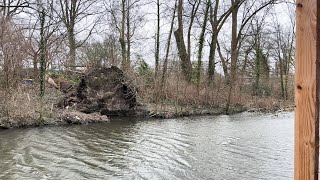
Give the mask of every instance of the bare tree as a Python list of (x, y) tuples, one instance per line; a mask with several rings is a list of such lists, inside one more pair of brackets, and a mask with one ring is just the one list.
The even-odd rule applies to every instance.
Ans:
[[(100, 12), (93, 8), (94, 5), (97, 5), (97, 0), (59, 0), (56, 2), (56, 6), (51, 8), (56, 8), (55, 10), (57, 14), (61, 19), (66, 29), (66, 34), (68, 39), (69, 53), (69, 59), (66, 67), (71, 67), (73, 70), (76, 66), (76, 49), (82, 46), (91, 35), (93, 32), (95, 27), (99, 21), (99, 17), (97, 17)], [(76, 30), (76, 25), (82, 21), (85, 21), (87, 18), (95, 16), (93, 22), (81, 29)], [(81, 41), (77, 41), (76, 35), (84, 31), (88, 31), (84, 36), (86, 37)]]
[[(229, 8), (224, 12), (219, 17), (218, 10), (220, 6), (220, 0), (215, 0), (212, 5), (210, 2), (210, 14), (209, 19), (211, 26), (211, 33), (210, 50), (209, 55), (208, 74), (208, 82), (209, 84), (213, 82), (214, 82), (215, 64), (216, 64), (215, 59), (215, 55), (218, 42), (218, 38), (219, 32), (220, 32), (228, 17), (230, 16), (231, 12), (231, 7)], [(222, 66), (225, 66), (224, 69), (224, 74), (228, 82), (229, 76), (225, 68), (226, 66), (222, 58)]]
[(0, 12), (4, 18), (10, 18), (22, 12), (24, 7), (29, 7), (29, 5), (28, 1), (20, 0), (1, 0), (0, 3)]
[[(40, 51), (40, 96), (42, 99), (45, 93), (45, 82), (46, 64), (46, 40), (44, 32), (45, 24), (45, 18), (46, 16), (44, 8), (42, 5), (40, 5), (39, 10), (40, 28), (40, 43), (39, 47)], [(42, 117), (42, 112), (41, 115)]]
[(175, 0), (175, 3), (172, 16), (171, 21), (171, 23), (168, 37), (166, 45), (166, 52), (163, 65), (161, 81), (161, 88), (159, 88), (163, 91), (165, 84), (165, 79), (167, 74), (168, 62), (170, 48), (171, 40), (173, 29), (175, 17), (177, 6), (177, 1), (179, 0)]
[[(229, 111), (230, 104), (232, 95), (232, 91), (234, 87), (234, 84), (236, 80), (237, 62), (239, 54), (239, 50), (241, 46), (242, 33), (246, 26), (255, 15), (265, 8), (274, 3), (275, 3), (276, 0), (270, 0), (259, 2), (262, 3), (255, 7), (255, 3), (243, 0), (231, 0), (231, 4), (232, 8), (231, 12), (232, 20), (231, 44), (231, 58), (230, 79), (230, 83), (227, 101), (226, 108), (226, 113), (230, 112)], [(241, 23), (238, 30), (238, 18), (239, 10), (242, 5), (244, 5), (243, 16)]]
[(87, 67), (91, 67), (112, 66), (116, 66), (118, 65), (121, 54), (119, 41), (112, 35), (107, 35), (104, 40), (103, 42), (97, 42), (87, 43), (81, 48), (81, 52), (83, 52), (82, 60), (85, 62)]
[(61, 48), (61, 42), (65, 38), (57, 32), (61, 26), (61, 20), (54, 15), (55, 13), (53, 9), (54, 0), (49, 0), (44, 2), (38, 1), (30, 4), (29, 8), (24, 12), (29, 15), (32, 23), (25, 26), (27, 27), (29, 34), (27, 35), (28, 43), (28, 49), (27, 54), (32, 58), (33, 70), (33, 74), (34, 78), (38, 78), (39, 72), (38, 65), (40, 56), (41, 46), (41, 18), (43, 14), (39, 11), (43, 11), (45, 17), (43, 18), (44, 20), (42, 37), (45, 45), (46, 45), (46, 53), (45, 51), (46, 59), (45, 64), (46, 68), (50, 63), (52, 64), (51, 58), (49, 58), (49, 54), (54, 57), (57, 53), (57, 49)]
[(199, 94), (199, 89), (200, 85), (201, 75), (202, 59), (203, 49), (205, 37), (205, 32), (207, 25), (208, 17), (209, 13), (209, 9), (211, 2), (211, 0), (208, 0), (206, 3), (204, 15), (203, 24), (202, 23), (201, 33), (199, 39), (198, 57), (197, 72), (197, 90)]
[(159, 76), (158, 75), (159, 68), (159, 64), (160, 48), (160, 5), (161, 5), (159, 0), (156, 1), (157, 9), (157, 26), (156, 39), (156, 43), (155, 60), (155, 77)]
[[(278, 18), (273, 18), (275, 19), (274, 23), (275, 35), (272, 39), (272, 42), (275, 43), (274, 54), (276, 61), (276, 66), (275, 68), (278, 73), (280, 77), (281, 96), (284, 100), (288, 100), (289, 95), (288, 88), (289, 90), (288, 84), (290, 73), (291, 68), (292, 68), (294, 63), (295, 41), (295, 24), (294, 15), (290, 15), (291, 21), (290, 20), (290, 25), (288, 28), (281, 25), (277, 19)], [(289, 13), (293, 14), (290, 10), (289, 8)]]
[(125, 0), (117, 1), (105, 1), (105, 6), (110, 15), (111, 19), (110, 25), (118, 32), (119, 41), (121, 46), (122, 61), (121, 65), (124, 70), (128, 69), (131, 64), (131, 51), (132, 39), (135, 34), (136, 30), (140, 27), (143, 20), (143, 15), (139, 14), (139, 9), (141, 6), (141, 0)]
[(0, 46), (0, 58), (2, 61), (2, 65), (4, 81), (4, 85), (7, 90), (13, 85), (17, 85), (17, 81), (21, 76), (21, 71), (23, 67), (24, 55), (25, 55), (24, 51), (26, 48), (26, 43), (24, 39), (22, 28), (17, 26), (12, 20), (13, 16), (15, 16), (22, 12), (23, 8), (28, 6), (28, 2), (17, 0), (2, 0), (0, 3)]
[(189, 21), (187, 35), (187, 53), (189, 57), (189, 59), (191, 62), (190, 58), (192, 53), (191, 52), (191, 36), (193, 35), (192, 31), (194, 23), (195, 19), (196, 20), (198, 13), (198, 12), (201, 2), (200, 0), (188, 0), (188, 5), (187, 7), (191, 6), (191, 11), (189, 13), (188, 17)]
[(0, 58), (3, 71), (2, 70), (3, 74), (4, 80), (3, 84), (6, 89), (8, 89), (17, 84), (18, 81), (21, 76), (21, 70), (22, 70), (25, 53), (25, 44), (26, 46), (21, 28), (17, 27), (17, 25), (12, 22), (8, 21), (3, 21), (0, 27)]
[(188, 54), (185, 44), (184, 38), (183, 27), (183, 0), (179, 0), (178, 3), (177, 10), (178, 8), (178, 28), (174, 33), (176, 41), (180, 59), (181, 61), (181, 68), (186, 80), (190, 82), (192, 77), (191, 75), (192, 69), (192, 67), (190, 59), (190, 54)]

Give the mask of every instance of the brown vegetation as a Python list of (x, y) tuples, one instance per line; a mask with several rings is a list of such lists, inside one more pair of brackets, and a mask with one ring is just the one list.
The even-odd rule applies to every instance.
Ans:
[[(130, 80), (130, 86), (137, 87), (138, 98), (148, 106), (152, 116), (165, 117), (199, 114), (233, 113), (246, 110), (251, 111), (274, 111), (286, 109), (293, 106), (294, 40), (295, 35), (294, 12), (292, 7), (287, 5), (289, 21), (285, 26), (278, 20), (272, 7), (281, 1), (273, 0), (237, 0), (225, 1), (217, 0), (193, 1), (177, 0), (169, 2), (125, 0), (87, 1), (74, 1), (58, 0), (19, 4), (20, 1), (11, 0), (9, 4), (0, 7), (0, 83), (0, 111), (1, 123), (25, 125), (47, 123), (49, 119), (62, 119), (56, 114), (61, 114), (55, 106), (63, 97), (76, 98), (69, 93), (78, 87), (82, 74), (96, 69), (116, 66), (122, 70), (125, 77)], [(155, 67), (149, 65), (150, 59), (146, 62), (144, 55), (150, 52), (138, 52), (139, 47), (145, 51), (150, 47), (140, 45), (145, 41), (151, 41), (154, 46), (153, 53)], [(151, 13), (143, 12), (151, 7), (158, 8), (154, 20), (156, 34), (146, 38), (149, 28), (143, 27), (153, 21)], [(106, 100), (118, 88), (111, 88), (104, 93)], [(21, 82), (25, 79), (32, 79), (33, 85), (24, 87)], [(103, 78), (97, 81), (101, 87), (110, 82)], [(93, 38), (93, 34), (104, 37), (103, 41)], [(20, 18), (27, 18), (29, 23), (21, 23)], [(104, 104), (111, 106), (118, 103), (111, 101)], [(78, 104), (92, 105), (92, 102), (84, 103), (77, 100)], [(85, 92), (91, 98), (98, 96)], [(103, 32), (97, 33), (104, 24)], [(24, 16), (19, 15), (24, 10)], [(103, 8), (103, 12), (96, 11)], [(50, 84), (55, 87), (50, 89)]]
[[(158, 85), (154, 86), (150, 81), (144, 81), (145, 78), (138, 80), (139, 84), (139, 93), (143, 100), (149, 107), (152, 116), (168, 117), (177, 116), (209, 114), (224, 114), (226, 105), (228, 98), (228, 94), (229, 86), (221, 82), (214, 85), (208, 86), (206, 82), (202, 82), (199, 89), (196, 83), (189, 83), (182, 78), (182, 74), (176, 73), (172, 73), (167, 79), (165, 88), (161, 90)], [(286, 100), (281, 99), (281, 90), (279, 84), (275, 81), (279, 79), (275, 79), (270, 84), (266, 85), (268, 88), (268, 92), (258, 92), (253, 88), (251, 84), (245, 85), (237, 85), (233, 90), (229, 113), (233, 113), (245, 111), (273, 112), (285, 110), (293, 110), (293, 96)], [(291, 84), (289, 87), (290, 94), (293, 94), (293, 83), (291, 78)], [(159, 101), (157, 101), (155, 97), (160, 93)]]

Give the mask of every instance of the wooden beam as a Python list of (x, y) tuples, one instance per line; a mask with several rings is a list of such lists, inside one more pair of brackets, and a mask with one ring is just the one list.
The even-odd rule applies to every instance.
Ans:
[(295, 113), (295, 128), (294, 179), (297, 180), (318, 180), (319, 150), (319, 90), (320, 68), (319, 64), (320, 56), (320, 47), (319, 43), (320, 37), (319, 25), (320, 1), (314, 0), (297, 0), (296, 14), (297, 13), (296, 19), (297, 21), (296, 28), (297, 26), (296, 39), (296, 66), (295, 70), (296, 74), (295, 79), (295, 102), (296, 106)]

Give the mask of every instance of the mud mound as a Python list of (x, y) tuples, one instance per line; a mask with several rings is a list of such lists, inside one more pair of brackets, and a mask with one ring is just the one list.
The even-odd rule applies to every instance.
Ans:
[(82, 77), (80, 82), (76, 90), (67, 94), (64, 98), (59, 104), (59, 107), (66, 108), (73, 107), (77, 110), (84, 113), (100, 113), (101, 115), (114, 116), (146, 116), (147, 112), (146, 108), (140, 103), (137, 100), (137, 92), (133, 85), (126, 79), (123, 73), (119, 68), (113, 66), (110, 68), (104, 68), (94, 69)]

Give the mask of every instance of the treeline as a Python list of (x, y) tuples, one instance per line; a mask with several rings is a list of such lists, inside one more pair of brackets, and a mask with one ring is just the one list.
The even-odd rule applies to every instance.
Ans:
[(294, 1), (262, 0), (33, 0), (26, 1), (16, 0), (1, 0), (0, 5), (0, 47), (1, 85), (7, 90), (17, 87), (22, 78), (39, 79), (41, 86), (41, 95), (44, 96), (44, 83), (46, 72), (53, 70), (66, 73), (73, 73), (84, 69), (107, 66), (118, 66), (130, 76), (138, 87), (144, 100), (157, 104), (170, 104), (218, 107), (223, 106), (228, 114), (229, 108), (239, 105), (248, 106), (257, 102), (256, 97), (263, 97), (265, 101), (272, 99), (267, 106), (273, 106), (275, 102), (293, 100), (292, 83), (294, 68), (295, 36), (295, 22)]

